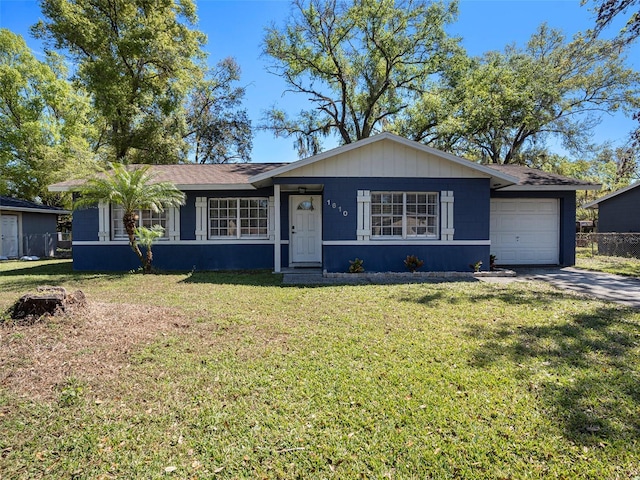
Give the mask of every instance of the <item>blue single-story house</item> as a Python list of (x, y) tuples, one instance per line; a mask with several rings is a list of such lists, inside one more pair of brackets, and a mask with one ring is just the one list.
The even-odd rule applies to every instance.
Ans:
[[(158, 214), (139, 212), (140, 225), (162, 224), (166, 235), (154, 247), (154, 265), (166, 270), (272, 269), (276, 273), (286, 268), (319, 267), (328, 272), (345, 272), (354, 258), (363, 259), (367, 271), (405, 271), (404, 258), (414, 254), (425, 261), (423, 271), (469, 271), (469, 265), (481, 261), (488, 269), (490, 253), (497, 256), (497, 264), (535, 264), (572, 265), (574, 261), (576, 190), (595, 189), (600, 186), (519, 166), (481, 165), (386, 132), (294, 163), (265, 164), (157, 165), (152, 170), (157, 181), (170, 181), (186, 193), (186, 205)], [(126, 270), (137, 267), (138, 262), (127, 243), (119, 209), (103, 204), (73, 213), (73, 257), (76, 270)], [(71, 181), (50, 186), (51, 191), (67, 191), (77, 184)]]
[(57, 244), (57, 224), (58, 216), (72, 213), (63, 209), (48, 206), (25, 200), (0, 195), (0, 258), (15, 258), (26, 256), (51, 257), (55, 255)]

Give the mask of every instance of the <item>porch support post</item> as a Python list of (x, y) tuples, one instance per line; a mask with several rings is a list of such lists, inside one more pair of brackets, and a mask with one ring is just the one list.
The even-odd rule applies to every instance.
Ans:
[(281, 273), (281, 220), (280, 216), (281, 208), (281, 193), (279, 184), (274, 184), (274, 226), (275, 230), (274, 245), (274, 273)]

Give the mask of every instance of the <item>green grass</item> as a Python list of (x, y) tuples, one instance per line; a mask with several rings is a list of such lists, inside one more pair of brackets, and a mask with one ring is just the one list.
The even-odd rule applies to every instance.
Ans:
[[(640, 314), (626, 307), (566, 295), (542, 283), (485, 284), (461, 282), (457, 283), (303, 288), (279, 286), (279, 277), (265, 272), (234, 274), (193, 273), (146, 276), (72, 273), (68, 262), (0, 263), (0, 307), (9, 305), (25, 290), (44, 283), (83, 289), (90, 301), (132, 303), (178, 309), (188, 327), (172, 333), (158, 332), (157, 341), (135, 348), (115, 380), (99, 381), (76, 370), (56, 391), (56, 401), (41, 402), (1, 386), (10, 369), (0, 365), (0, 478), (8, 478), (396, 478), (400, 479), (449, 478), (637, 478), (640, 474)], [(0, 330), (2, 346), (21, 341), (20, 336)]]
[(576, 255), (576, 266), (583, 269), (606, 272), (607, 273), (629, 276), (640, 277), (640, 259), (632, 257), (622, 257), (598, 255), (593, 253), (591, 248), (585, 247), (583, 248), (577, 248)]

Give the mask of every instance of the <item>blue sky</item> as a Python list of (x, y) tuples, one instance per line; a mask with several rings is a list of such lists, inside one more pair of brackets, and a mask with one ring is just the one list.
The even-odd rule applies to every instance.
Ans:
[[(271, 24), (282, 25), (290, 11), (289, 0), (197, 0), (199, 23), (198, 28), (208, 35), (207, 51), (212, 64), (228, 56), (236, 58), (242, 69), (242, 84), (246, 86), (245, 104), (254, 125), (258, 123), (264, 111), (274, 105), (281, 107), (293, 114), (303, 108), (306, 98), (300, 95), (289, 94), (282, 96), (286, 86), (279, 78), (266, 72), (267, 59), (260, 55), (264, 28)], [(479, 55), (488, 50), (502, 50), (508, 43), (523, 45), (541, 23), (546, 22), (552, 27), (561, 29), (568, 37), (593, 26), (593, 14), (577, 0), (460, 0), (458, 20), (448, 28), (450, 33), (462, 37), (464, 46), (470, 55)], [(37, 0), (0, 0), (0, 26), (23, 36), (36, 54), (42, 53), (42, 45), (29, 36), (29, 28), (41, 17)], [(254, 162), (273, 162), (292, 161), (298, 159), (291, 139), (274, 139), (270, 132), (256, 132), (252, 157)], [(634, 126), (633, 121), (618, 114), (604, 116), (602, 122), (595, 132), (594, 140), (598, 142), (610, 141), (619, 144), (625, 141), (628, 133)], [(640, 70), (640, 47), (637, 43), (629, 53), (629, 65)]]

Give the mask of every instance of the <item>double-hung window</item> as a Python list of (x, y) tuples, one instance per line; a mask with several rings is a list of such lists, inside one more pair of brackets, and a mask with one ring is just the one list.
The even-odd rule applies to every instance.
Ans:
[[(136, 213), (137, 217), (137, 227), (145, 227), (150, 228), (157, 224), (164, 228), (164, 233), (163, 238), (168, 238), (167, 223), (167, 211), (159, 212), (154, 212), (151, 210), (138, 210)], [(111, 210), (111, 224), (112, 240), (127, 240), (128, 238), (123, 221), (124, 210), (122, 206), (116, 205), (112, 205)]]
[(209, 238), (268, 238), (268, 198), (210, 198), (209, 203)]
[(439, 202), (438, 193), (432, 192), (371, 192), (371, 233), (374, 238), (438, 238), (439, 210)]

